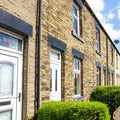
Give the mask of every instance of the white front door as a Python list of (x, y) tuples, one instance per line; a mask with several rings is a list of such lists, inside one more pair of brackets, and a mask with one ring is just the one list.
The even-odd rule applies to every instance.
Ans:
[(21, 56), (17, 55), (14, 54), (13, 56), (9, 54), (3, 54), (4, 51), (0, 50), (0, 120), (20, 120), (21, 118), (21, 74), (22, 76), (21, 69)]
[(61, 53), (57, 51), (53, 50), (51, 52), (50, 70), (50, 100), (56, 100), (60, 101), (61, 99)]
[(22, 40), (20, 40), (20, 39), (10, 35), (5, 33), (6, 32), (0, 31), (0, 120), (21, 120), (21, 114), (22, 92)]

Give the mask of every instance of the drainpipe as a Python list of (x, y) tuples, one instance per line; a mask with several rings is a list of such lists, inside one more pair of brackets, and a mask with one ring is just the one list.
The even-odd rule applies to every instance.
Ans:
[(37, 15), (36, 20), (36, 65), (35, 69), (36, 67), (35, 72), (36, 76), (35, 77), (35, 114), (36, 112), (40, 106), (40, 55), (41, 41), (41, 21), (42, 7), (42, 0), (37, 0), (37, 10), (36, 17)]

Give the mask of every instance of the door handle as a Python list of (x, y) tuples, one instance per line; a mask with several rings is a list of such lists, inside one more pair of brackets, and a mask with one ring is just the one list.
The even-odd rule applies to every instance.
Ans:
[(21, 99), (21, 95), (23, 94), (19, 93), (18, 98), (19, 103)]

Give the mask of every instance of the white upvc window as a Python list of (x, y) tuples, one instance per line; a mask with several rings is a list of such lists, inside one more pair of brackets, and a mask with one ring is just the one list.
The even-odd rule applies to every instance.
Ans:
[(114, 73), (111, 74), (112, 80), (112, 85), (114, 85)]
[(78, 36), (80, 36), (80, 25), (79, 20), (80, 22), (79, 16), (80, 10), (79, 12), (79, 8), (74, 2), (73, 5), (72, 9), (73, 15), (73, 33), (77, 35)]
[(0, 47), (4, 47), (3, 48), (12, 50), (19, 51), (21, 52), (23, 48), (22, 49), (23, 45), (22, 47), (23, 43), (21, 42), (24, 42), (20, 39), (22, 38), (17, 37), (6, 32), (0, 30)]
[(106, 70), (103, 70), (103, 80), (104, 80), (103, 84), (106, 85), (107, 85), (106, 76)]
[(97, 82), (97, 86), (100, 86), (101, 85), (100, 74), (100, 68), (97, 67), (96, 76)]
[(109, 71), (108, 74), (108, 81), (107, 85), (110, 85), (111, 78), (110, 73)]
[(74, 59), (74, 95), (77, 96), (81, 96), (81, 61), (77, 59)]
[(112, 45), (111, 47), (111, 61), (112, 65), (114, 61), (114, 53)]
[(96, 27), (96, 51), (99, 52), (100, 52), (100, 32)]

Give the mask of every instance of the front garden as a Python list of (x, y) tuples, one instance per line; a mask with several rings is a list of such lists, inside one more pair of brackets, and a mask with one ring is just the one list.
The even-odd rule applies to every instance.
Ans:
[(113, 120), (113, 114), (116, 109), (120, 106), (120, 87), (118, 86), (98, 86), (100, 87), (96, 87), (96, 88), (91, 95), (90, 100), (89, 102), (62, 102), (54, 101), (48, 102), (41, 106), (38, 111), (37, 113), (37, 117), (33, 120), (111, 120), (109, 119)]

